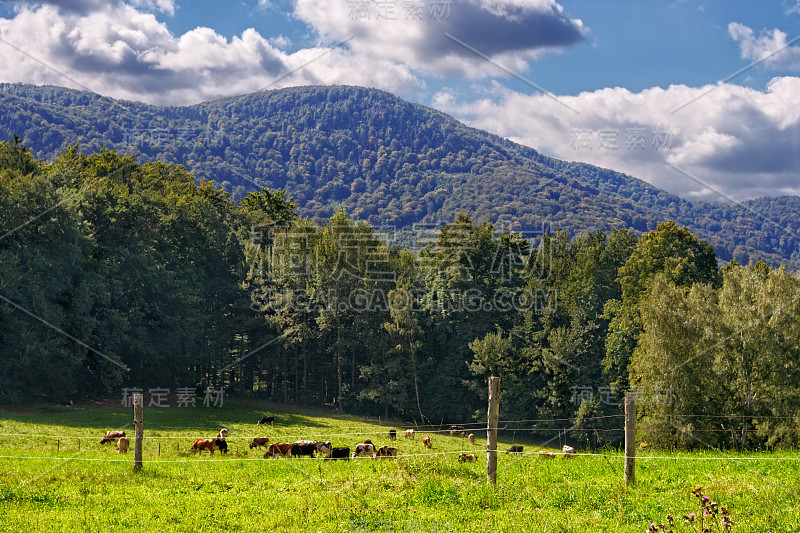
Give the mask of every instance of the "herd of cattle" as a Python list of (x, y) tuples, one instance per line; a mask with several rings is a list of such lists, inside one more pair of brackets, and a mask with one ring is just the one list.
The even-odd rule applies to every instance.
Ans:
[[(375, 459), (397, 457), (398, 447), (387, 445), (378, 447), (369, 439), (356, 445), (352, 454), (349, 447), (334, 447), (330, 441), (321, 441), (301, 440), (293, 443), (279, 442), (270, 444), (269, 437), (256, 437), (249, 445), (249, 449), (258, 448), (266, 449), (263, 458), (275, 458), (279, 457), (296, 458), (309, 457), (313, 458), (318, 456), (333, 460), (347, 460), (351, 458), (368, 457)], [(207, 451), (212, 455), (216, 449), (222, 453), (227, 453), (227, 444), (228, 430), (224, 428), (212, 439), (196, 439), (190, 448), (192, 454)], [(128, 453), (129, 441), (124, 431), (107, 431), (99, 444), (115, 442), (118, 453)], [(475, 436), (460, 425), (451, 426), (450, 435), (466, 437), (471, 444), (475, 445)], [(457, 460), (461, 462), (473, 462), (477, 460), (477, 454), (461, 453)], [(274, 428), (274, 416), (265, 416), (256, 425), (271, 424)], [(575, 449), (565, 445), (562, 450), (565, 458), (575, 455)], [(523, 453), (523, 446), (513, 445), (505, 453)], [(406, 429), (404, 439), (415, 439), (416, 431), (412, 429)], [(541, 451), (538, 458), (544, 459), (556, 457), (554, 453)], [(425, 435), (422, 440), (424, 447), (432, 449), (430, 436)], [(397, 430), (391, 429), (388, 434), (390, 440), (397, 439)]]

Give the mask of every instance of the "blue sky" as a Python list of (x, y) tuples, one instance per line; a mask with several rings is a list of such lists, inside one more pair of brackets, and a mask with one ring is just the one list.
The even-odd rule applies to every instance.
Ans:
[(765, 195), (796, 194), (800, 191), (800, 41), (800, 2), (796, 0), (647, 0), (307, 0), (71, 0), (36, 2), (0, 0), (0, 81), (62, 85), (160, 105), (181, 105), (268, 88), (310, 84), (351, 84), (381, 88), (406, 99), (435, 107), (465, 122), (564, 159), (585, 161), (626, 172), (690, 199), (731, 201)]

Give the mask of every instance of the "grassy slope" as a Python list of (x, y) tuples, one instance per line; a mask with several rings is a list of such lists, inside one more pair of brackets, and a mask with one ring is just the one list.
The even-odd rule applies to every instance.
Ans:
[[(797, 494), (799, 461), (751, 460), (754, 456), (736, 455), (742, 460), (721, 460), (715, 452), (669, 455), (670, 459), (640, 460), (637, 467), (638, 487), (627, 490), (622, 482), (622, 461), (615, 457), (589, 456), (567, 460), (537, 461), (531, 456), (500, 455), (498, 487), (486, 487), (484, 464), (458, 464), (455, 453), (437, 456), (424, 455), (420, 436), (414, 441), (397, 441), (402, 457), (396, 461), (265, 460), (245, 446), (254, 435), (323, 438), (351, 447), (368, 437), (378, 445), (387, 443), (386, 426), (353, 418), (259, 406), (255, 403), (227, 402), (224, 408), (145, 409), (145, 467), (138, 475), (131, 472), (132, 455), (119, 456), (108, 446), (101, 448), (97, 441), (104, 430), (129, 424), (132, 410), (113, 407), (82, 407), (40, 410), (27, 413), (0, 411), (0, 531), (305, 531), (473, 531), (492, 528), (496, 531), (644, 531), (651, 520), (662, 521), (667, 513), (679, 516), (696, 510), (688, 491), (701, 484), (710, 497), (731, 508), (737, 531), (797, 531), (800, 526), (800, 505)], [(192, 457), (186, 453), (193, 437), (211, 437), (223, 425), (230, 429), (229, 446), (234, 450), (226, 457)], [(479, 438), (473, 447), (465, 440), (432, 433), (434, 451), (457, 452), (464, 448), (480, 453), (486, 442)], [(266, 411), (277, 415), (276, 428), (257, 429), (253, 423)], [(59, 453), (54, 438), (12, 437), (11, 433), (63, 435)], [(791, 454), (761, 454), (759, 458), (796, 457)], [(77, 452), (77, 436), (81, 438), (81, 452)], [(31, 455), (45, 459), (15, 459)], [(114, 463), (89, 459), (120, 460)]]

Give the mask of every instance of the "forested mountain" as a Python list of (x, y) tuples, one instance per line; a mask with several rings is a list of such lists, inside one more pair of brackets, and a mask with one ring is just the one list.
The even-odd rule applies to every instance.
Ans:
[(140, 161), (154, 160), (183, 164), (199, 180), (213, 180), (238, 199), (262, 186), (284, 190), (298, 203), (300, 215), (325, 220), (341, 206), (353, 217), (376, 226), (412, 227), (416, 223), (452, 222), (457, 214), (521, 230), (540, 230), (545, 222), (564, 229), (571, 235), (624, 227), (639, 233), (653, 229), (661, 222), (672, 218), (711, 243), (722, 262), (734, 259), (744, 264), (761, 259), (775, 266), (783, 262), (797, 267), (800, 197), (761, 198), (738, 205), (688, 202), (627, 175), (585, 164), (560, 161), (482, 131), (472, 129), (435, 110), (407, 102), (382, 91), (353, 87), (301, 87), (258, 93), (185, 107), (155, 107), (57, 87), (0, 84), (0, 139), (19, 134), (39, 158), (51, 159), (68, 146), (79, 142), (82, 152), (95, 153), (103, 147), (137, 155)]

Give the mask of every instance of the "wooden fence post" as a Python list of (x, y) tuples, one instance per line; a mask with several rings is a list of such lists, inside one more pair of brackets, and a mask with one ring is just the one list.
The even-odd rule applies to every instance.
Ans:
[(143, 394), (139, 393), (135, 393), (133, 396), (134, 416), (135, 433), (134, 454), (134, 470), (136, 471), (142, 469), (142, 450), (143, 428)]
[(497, 429), (499, 421), (499, 391), (500, 377), (489, 377), (489, 384), (488, 409), (487, 432), (487, 483), (496, 483), (497, 463)]
[(635, 460), (636, 446), (635, 442), (636, 432), (635, 428), (636, 420), (636, 399), (635, 394), (628, 392), (625, 398), (625, 460), (624, 473), (626, 485), (631, 486), (635, 485)]

